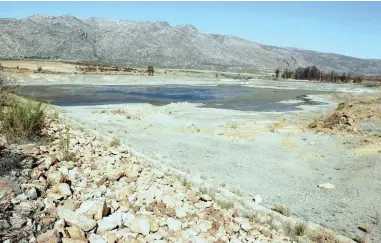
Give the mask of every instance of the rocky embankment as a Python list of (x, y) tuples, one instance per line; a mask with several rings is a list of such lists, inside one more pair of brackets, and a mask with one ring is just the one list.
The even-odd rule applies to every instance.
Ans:
[[(46, 145), (29, 144), (23, 145), (8, 144), (3, 138), (1, 149), (2, 157), (11, 160), (20, 159), (20, 168), (12, 169), (0, 178), (0, 242), (61, 242), (65, 243), (96, 242), (243, 242), (288, 242), (292, 239), (281, 234), (281, 230), (276, 231), (273, 227), (266, 227), (259, 223), (267, 220), (256, 216), (246, 217), (240, 214), (230, 205), (220, 204), (208, 195), (186, 182), (179, 180), (152, 167), (148, 164), (141, 162), (122, 147), (111, 147), (102, 143), (94, 137), (87, 137), (80, 131), (68, 130), (56, 121), (50, 121), (43, 133), (51, 139)], [(69, 150), (62, 149), (67, 143)]]

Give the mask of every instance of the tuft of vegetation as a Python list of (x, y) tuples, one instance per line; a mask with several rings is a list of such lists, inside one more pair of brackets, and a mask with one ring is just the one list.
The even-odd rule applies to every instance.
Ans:
[(2, 129), (5, 134), (10, 138), (15, 139), (31, 139), (40, 134), (41, 130), (44, 126), (45, 117), (44, 106), (43, 108), (42, 103), (30, 101), (25, 101), (13, 99), (10, 103), (6, 108), (1, 109), (0, 115), (0, 119), (2, 122)]
[(342, 103), (338, 104), (338, 105), (336, 109), (336, 111), (340, 111), (344, 109), (345, 107), (345, 103)]
[(236, 123), (234, 123), (230, 125), (230, 128), (235, 129), (239, 128), (238, 127), (238, 124)]
[(320, 243), (339, 243), (335, 238), (335, 236), (329, 232), (325, 230), (321, 230), (319, 231), (314, 231), (314, 232), (311, 236), (310, 234), (310, 238), (313, 242)]
[(303, 223), (299, 223), (295, 226), (294, 233), (295, 231), (295, 235), (300, 236), (304, 236), (307, 232), (307, 226)]
[(380, 82), (376, 83), (378, 82), (366, 82), (364, 85), (364, 87), (381, 87), (381, 83)]
[(283, 204), (277, 204), (275, 208), (275, 212), (276, 210), (277, 212), (289, 217), (291, 214), (291, 210), (287, 205)]
[(56, 110), (54, 110), (52, 114), (52, 118), (55, 120), (58, 120), (59, 118), (59, 112)]
[(360, 227), (358, 228), (366, 233), (370, 233), (371, 231), (371, 225), (370, 224), (366, 222), (367, 223), (364, 223), (362, 227)]
[(191, 181), (186, 180), (188, 179), (184, 177), (182, 181), (182, 185), (188, 189), (192, 187), (190, 186), (193, 185), (189, 182)]
[(71, 152), (70, 151), (70, 129), (71, 128), (67, 127), (65, 137), (61, 138), (61, 144), (60, 146), (63, 153), (63, 160), (66, 161), (74, 161), (75, 157), (75, 154)]
[(110, 147), (115, 147), (115, 148), (120, 146), (120, 140), (115, 138), (116, 139), (113, 139), (110, 143)]
[(230, 201), (226, 200), (220, 200), (216, 202), (218, 202), (218, 204), (222, 207), (220, 208), (226, 209), (230, 209), (234, 207), (234, 203)]

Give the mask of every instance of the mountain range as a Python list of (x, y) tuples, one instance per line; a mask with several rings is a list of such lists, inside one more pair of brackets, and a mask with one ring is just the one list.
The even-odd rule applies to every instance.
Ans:
[(172, 26), (165, 22), (144, 22), (112, 20), (93, 18), (80, 19), (70, 15), (55, 16), (39, 15), (34, 15), (26, 18), (18, 19), (0, 18), (0, 58), (48, 58), (105, 63), (111, 64), (140, 66), (153, 65), (159, 67), (207, 69), (212, 70), (252, 70), (269, 71), (279, 69), (293, 69), (313, 65), (325, 71), (348, 72), (369, 75), (381, 75), (381, 60), (356, 58), (343, 55), (291, 48), (279, 47), (260, 44), (237, 37), (228, 35), (201, 33), (193, 25)]

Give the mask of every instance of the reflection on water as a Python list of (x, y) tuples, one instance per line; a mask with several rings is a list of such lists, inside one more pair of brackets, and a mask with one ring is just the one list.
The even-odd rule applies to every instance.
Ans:
[[(139, 86), (113, 85), (109, 86), (99, 85), (88, 86), (82, 85), (52, 85), (50, 86), (23, 86), (19, 93), (26, 96), (30, 96), (36, 100), (47, 101), (60, 106), (96, 105), (105, 104), (134, 103), (149, 103), (153, 105), (164, 105), (179, 102), (203, 103), (203, 107), (207, 107), (253, 111), (282, 111), (299, 109), (295, 106), (302, 105), (314, 105), (319, 103), (311, 101), (305, 98), (306, 95), (311, 94), (323, 93), (317, 91), (295, 90), (283, 90), (234, 86), (177, 86), (173, 85), (157, 86)], [(300, 100), (301, 102), (296, 104), (276, 103), (285, 100)]]

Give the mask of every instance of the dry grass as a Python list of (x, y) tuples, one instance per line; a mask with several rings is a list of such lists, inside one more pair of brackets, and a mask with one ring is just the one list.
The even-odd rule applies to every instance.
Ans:
[(52, 114), (52, 119), (57, 120), (59, 119), (59, 112), (56, 110), (54, 110)]
[(113, 139), (110, 143), (110, 147), (115, 147), (115, 148), (120, 146), (120, 140), (115, 138), (116, 139)]
[(335, 236), (329, 232), (324, 230), (320, 230), (322, 231), (315, 231), (310, 235), (310, 239), (314, 242), (319, 243), (339, 243), (335, 238)]
[(277, 212), (289, 217), (290, 215), (291, 217), (291, 210), (287, 205), (283, 204), (277, 204), (275, 208), (275, 212), (276, 210)]
[(238, 124), (236, 123), (234, 123), (230, 125), (230, 128), (235, 129), (239, 128), (238, 127)]
[(379, 82), (366, 82), (364, 85), (364, 87), (380, 87), (381, 85), (381, 83)]
[(224, 200), (218, 200), (217, 202), (222, 208), (226, 209), (230, 209), (234, 207), (234, 203), (230, 201)]
[(366, 222), (367, 223), (362, 224), (364, 225), (358, 228), (366, 233), (370, 233), (371, 231), (371, 225), (370, 224)]
[(70, 151), (70, 129), (68, 128), (66, 128), (66, 132), (65, 137), (61, 138), (61, 144), (60, 146), (63, 153), (63, 160), (66, 161), (74, 161), (75, 157), (75, 154), (71, 152)]
[(294, 229), (295, 235), (299, 236), (303, 236), (306, 235), (307, 231), (307, 226), (303, 223), (298, 223), (295, 227)]
[(188, 189), (191, 188), (192, 185), (190, 181), (186, 180), (188, 179), (184, 177), (182, 181), (182, 185)]
[(23, 101), (15, 99), (12, 99), (9, 106), (1, 110), (0, 115), (0, 120), (2, 120), (2, 130), (9, 138), (16, 139), (30, 139), (40, 134), (42, 127), (43, 129), (45, 118), (45, 113), (44, 111), (45, 107), (43, 107), (41, 103), (37, 103), (32, 101)]

